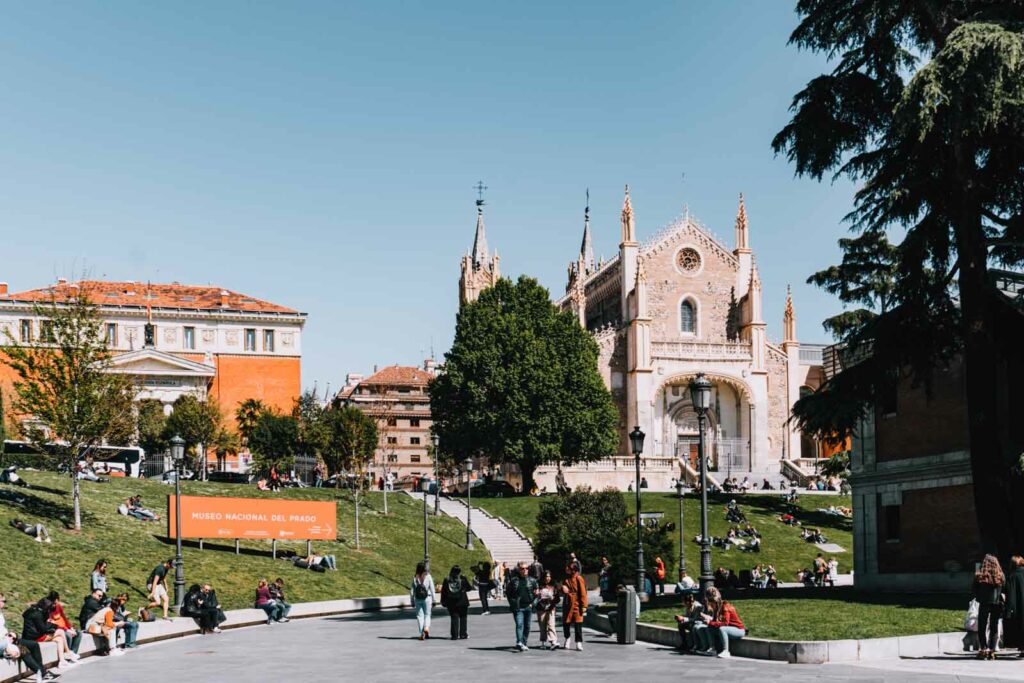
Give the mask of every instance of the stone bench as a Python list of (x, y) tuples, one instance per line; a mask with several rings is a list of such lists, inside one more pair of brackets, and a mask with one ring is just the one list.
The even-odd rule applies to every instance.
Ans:
[[(770, 640), (748, 637), (730, 641), (730, 653), (736, 656), (748, 658), (806, 664), (819, 664), (829, 662), (867, 661), (905, 657), (932, 656), (961, 650), (963, 634), (954, 632), (883, 638), (835, 640), (829, 641), (788, 641)], [(668, 627), (637, 623), (637, 640), (675, 648), (680, 647), (680, 637), (677, 629)], [(605, 633), (612, 633), (610, 618), (591, 610), (586, 616), (585, 623), (589, 628)]]

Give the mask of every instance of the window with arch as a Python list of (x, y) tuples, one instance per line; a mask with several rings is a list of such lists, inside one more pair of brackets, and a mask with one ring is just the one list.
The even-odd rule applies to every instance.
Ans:
[(685, 334), (696, 334), (697, 319), (697, 312), (693, 301), (686, 299), (680, 303), (680, 331)]

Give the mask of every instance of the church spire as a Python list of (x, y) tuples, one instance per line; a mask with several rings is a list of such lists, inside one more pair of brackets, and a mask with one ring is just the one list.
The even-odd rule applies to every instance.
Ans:
[(584, 275), (590, 274), (596, 270), (596, 264), (592, 244), (590, 228), (589, 205), (589, 190), (588, 188), (586, 193), (587, 199), (584, 216), (584, 229), (580, 252), (580, 258), (582, 262), (584, 271)]
[(625, 196), (621, 215), (622, 233), (622, 242), (629, 244), (635, 243), (635, 224), (629, 192), (628, 183), (625, 187)]
[(739, 206), (735, 226), (735, 230), (736, 252), (742, 252), (749, 251), (748, 228), (748, 223), (743, 194), (739, 194)]
[(796, 327), (795, 314), (791, 292), (791, 288), (787, 284), (787, 293), (785, 309), (783, 321), (783, 343), (797, 341), (796, 332)]
[(477, 216), (476, 229), (472, 257), (473, 266), (478, 269), (485, 266), (489, 258), (483, 215), (484, 200), (481, 198), (476, 200), (477, 212)]

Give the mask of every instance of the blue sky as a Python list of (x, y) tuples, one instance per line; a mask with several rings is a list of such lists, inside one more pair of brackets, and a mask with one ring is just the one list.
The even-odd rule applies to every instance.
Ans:
[(623, 184), (629, 182), (641, 240), (688, 210), (730, 245), (738, 192), (746, 195), (753, 246), (761, 269), (770, 337), (779, 337), (786, 284), (793, 284), (801, 338), (824, 342), (820, 321), (840, 308), (832, 297), (803, 283), (811, 272), (836, 262), (854, 187), (794, 178), (791, 165), (771, 153), (770, 139), (787, 122), (791, 95), (824, 67), (821, 59), (785, 44), (797, 20), (791, 0), (639, 3), (582, 2), (150, 3), (19, 3), (8, 5), (0, 35), (0, 77), (5, 95), (0, 117), (1, 276), (15, 292), (83, 272), (114, 279), (211, 283), (307, 311), (303, 384), (338, 387), (347, 371), (368, 372), (375, 364), (420, 363), (433, 345), (439, 357), (449, 346), (454, 326), (460, 256), (472, 244), (476, 180), (486, 183), (488, 242), (500, 251), (505, 274), (531, 274), (556, 293), (564, 290), (566, 266), (579, 249), (585, 189), (589, 187), (596, 252), (611, 257), (617, 250)]

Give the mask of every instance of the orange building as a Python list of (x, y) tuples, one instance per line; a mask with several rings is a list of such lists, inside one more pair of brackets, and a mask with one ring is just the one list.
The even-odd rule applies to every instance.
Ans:
[[(82, 291), (99, 307), (108, 344), (115, 353), (114, 368), (136, 378), (139, 400), (152, 399), (162, 401), (168, 414), (176, 398), (189, 394), (202, 400), (215, 399), (223, 410), (227, 424), (234, 425), (233, 415), (240, 402), (253, 397), (281, 411), (290, 411), (301, 390), (301, 334), (307, 317), (305, 313), (215, 286), (90, 281), (68, 282), (62, 279), (50, 287), (9, 294), (7, 283), (0, 283), (0, 337), (26, 341), (39, 338), (42, 323), (32, 308), (35, 304), (66, 300)], [(0, 365), (0, 385), (9, 384), (14, 379), (8, 366)], [(217, 465), (234, 469), (238, 462), (222, 460)]]

